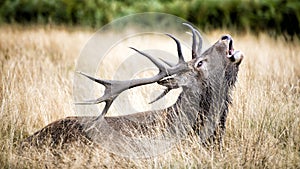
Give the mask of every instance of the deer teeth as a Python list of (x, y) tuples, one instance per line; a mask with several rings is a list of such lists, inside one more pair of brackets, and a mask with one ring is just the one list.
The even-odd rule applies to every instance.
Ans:
[(233, 55), (234, 51), (234, 49), (233, 48), (229, 50), (228, 53), (230, 56)]

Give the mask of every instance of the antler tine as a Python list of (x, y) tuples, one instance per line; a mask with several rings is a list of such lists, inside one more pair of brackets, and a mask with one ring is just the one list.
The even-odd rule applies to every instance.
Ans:
[(99, 98), (95, 100), (90, 100), (83, 102), (77, 102), (74, 104), (79, 105), (88, 105), (97, 104), (102, 102), (106, 102), (107, 104), (107, 101), (112, 101), (117, 97), (114, 95), (110, 95), (111, 87), (106, 87), (104, 93), (104, 95)]
[(197, 57), (196, 48), (196, 42), (197, 44), (196, 39), (195, 30), (191, 25), (187, 23), (184, 23), (182, 24), (190, 28), (192, 32), (193, 36), (192, 39), (193, 37), (192, 50), (192, 59), (196, 58)]
[[(166, 35), (173, 39), (176, 43), (177, 47), (178, 56), (179, 60), (178, 63), (180, 63), (185, 62), (184, 58), (182, 54), (181, 45), (178, 39), (176, 39), (173, 35), (166, 33)], [(176, 65), (177, 64), (172, 63), (161, 58), (159, 58), (159, 59), (170, 67), (172, 67)]]
[(84, 73), (80, 71), (78, 71), (76, 72), (92, 80), (105, 86), (107, 86), (111, 84), (109, 81), (110, 80), (104, 80), (95, 78)]
[(73, 104), (78, 105), (88, 105), (97, 104), (98, 103), (98, 99), (94, 100), (89, 100), (82, 102), (76, 102)]
[(101, 119), (103, 116), (104, 118), (104, 116), (108, 111), (115, 98), (112, 100), (105, 101), (105, 103), (106, 101), (105, 106), (101, 113), (95, 120)]
[(200, 56), (202, 50), (202, 46), (203, 42), (202, 37), (199, 31), (195, 29), (195, 31), (198, 37), (199, 41), (197, 52), (198, 56)]
[(158, 67), (160, 72), (162, 71), (166, 71), (166, 69), (164, 65), (163, 65), (150, 55), (136, 49), (132, 47), (128, 47), (134, 50), (140, 54), (146, 57), (154, 64)]
[(172, 67), (176, 65), (177, 64), (172, 63), (161, 58), (159, 58), (160, 60), (170, 67)]
[(163, 93), (162, 93), (152, 101), (147, 104), (151, 104), (159, 100), (163, 97), (170, 91), (172, 90), (172, 88), (168, 88), (164, 90)]
[(103, 102), (105, 102), (105, 106), (101, 113), (97, 118), (98, 119), (102, 117), (106, 114), (112, 103), (115, 99), (117, 97), (114, 97), (110, 99), (105, 100), (104, 98), (106, 97), (104, 96), (101, 97), (95, 100), (91, 100), (84, 102), (78, 102), (74, 104), (79, 105), (86, 105), (97, 104)]
[(185, 62), (183, 55), (182, 54), (180, 41), (179, 43), (178, 39), (176, 39), (173, 35), (166, 33), (166, 35), (173, 39), (176, 43), (177, 47), (178, 55), (179, 60), (178, 63), (182, 63)]

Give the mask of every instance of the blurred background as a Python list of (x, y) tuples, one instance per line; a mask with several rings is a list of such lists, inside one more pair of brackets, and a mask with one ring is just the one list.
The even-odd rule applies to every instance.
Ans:
[(131, 14), (143, 12), (162, 12), (172, 14), (183, 18), (191, 22), (200, 28), (203, 32), (217, 28), (221, 28), (232, 29), (241, 32), (246, 31), (254, 33), (265, 32), (271, 36), (277, 37), (279, 35), (283, 35), (286, 39), (291, 40), (296, 37), (300, 38), (300, 1), (296, 0), (244, 0), (246, 1), (234, 0), (219, 1), (197, 0), (188, 1), (178, 0), (153, 0), (149, 1), (137, 0), (89, 0), (87, 1), (77, 0), (0, 0), (0, 24), (10, 23), (27, 24), (44, 24), (65, 25), (96, 28), (99, 28), (117, 18)]

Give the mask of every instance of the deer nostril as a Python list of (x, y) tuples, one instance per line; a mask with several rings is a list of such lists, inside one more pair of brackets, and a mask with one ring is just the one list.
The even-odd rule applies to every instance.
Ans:
[(221, 40), (230, 40), (231, 38), (229, 37), (231, 36), (225, 35), (221, 37)]

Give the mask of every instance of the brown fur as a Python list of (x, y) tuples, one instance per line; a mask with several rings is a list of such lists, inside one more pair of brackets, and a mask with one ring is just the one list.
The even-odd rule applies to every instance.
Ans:
[[(211, 47), (201, 55), (188, 62), (189, 71), (183, 72), (167, 80), (162, 81), (159, 83), (166, 86), (171, 82), (177, 86), (182, 87), (183, 91), (174, 105), (164, 110), (149, 112), (145, 112), (116, 117), (105, 117), (101, 123), (107, 123), (114, 130), (124, 135), (137, 137), (139, 135), (151, 137), (155, 137), (155, 132), (163, 134), (167, 132), (174, 134), (179, 134), (174, 131), (180, 126), (176, 122), (180, 121), (186, 126), (180, 129), (184, 130), (190, 127), (199, 137), (201, 142), (205, 143), (216, 140), (220, 141), (225, 131), (225, 125), (228, 112), (228, 105), (231, 103), (230, 92), (233, 87), (237, 77), (239, 62), (234, 62), (228, 59), (227, 54), (228, 47), (224, 41), (219, 40)], [(52, 146), (63, 145), (80, 140), (84, 143), (94, 142), (95, 138), (95, 134), (97, 138), (108, 136), (110, 131), (105, 131), (97, 127), (98, 124), (94, 121), (96, 117), (69, 117), (53, 122), (26, 139), (23, 143), (28, 143), (32, 145), (38, 146), (46, 144)], [(196, 67), (197, 63), (203, 60), (204, 67)], [(187, 121), (180, 118), (183, 116)], [(133, 117), (135, 121), (130, 120)]]

